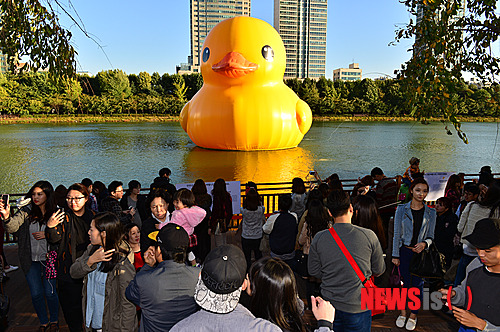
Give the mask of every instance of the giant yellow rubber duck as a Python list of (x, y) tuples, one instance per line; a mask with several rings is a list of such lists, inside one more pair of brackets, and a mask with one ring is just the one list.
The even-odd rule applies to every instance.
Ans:
[(285, 48), (279, 35), (271, 25), (259, 19), (241, 16), (225, 20), (216, 25), (208, 34), (203, 44), (201, 71), (204, 83), (201, 89), (184, 107), (180, 115), (180, 122), (182, 127), (196, 145), (206, 148), (228, 150), (270, 150), (291, 148), (297, 146), (310, 128), (312, 121), (312, 115), (309, 106), (284, 84), (283, 79), (286, 62)]

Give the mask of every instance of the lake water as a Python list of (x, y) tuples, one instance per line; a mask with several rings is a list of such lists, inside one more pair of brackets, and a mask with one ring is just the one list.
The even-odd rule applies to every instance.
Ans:
[(494, 172), (499, 172), (500, 147), (497, 143), (499, 126), (495, 123), (464, 123), (463, 130), (467, 133), (470, 142), (467, 146), (455, 135), (447, 136), (441, 122), (427, 125), (411, 122), (315, 122), (298, 148), (277, 151), (237, 152), (207, 150), (196, 147), (177, 122), (166, 123), (74, 124), (75, 125), (32, 124), (0, 125), (0, 192), (18, 193), (27, 191), (33, 183), (40, 179), (47, 179), (55, 186), (59, 184), (69, 185), (86, 177), (108, 183), (116, 179), (126, 183), (133, 179), (139, 180), (143, 187), (148, 187), (161, 167), (170, 167), (173, 183), (189, 183), (200, 177), (206, 181), (213, 181), (219, 177), (229, 180), (264, 182), (280, 182), (289, 181), (296, 176), (305, 178), (309, 170), (316, 169), (323, 178), (336, 171), (343, 178), (354, 178), (368, 174), (373, 167), (380, 166), (388, 176), (403, 174), (412, 155), (421, 158), (421, 169), (430, 172), (445, 171), (475, 173), (484, 165), (491, 165)]

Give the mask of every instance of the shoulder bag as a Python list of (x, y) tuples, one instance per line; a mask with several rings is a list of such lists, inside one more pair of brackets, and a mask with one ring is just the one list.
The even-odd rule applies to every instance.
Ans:
[(409, 269), (411, 274), (423, 278), (443, 278), (446, 271), (445, 266), (445, 259), (444, 255), (440, 253), (434, 243), (433, 241), (428, 249), (424, 249), (421, 253), (414, 253), (410, 261)]
[[(365, 288), (378, 288), (373, 281), (373, 276), (369, 279), (365, 277), (363, 273), (342, 241), (332, 226), (329, 230), (332, 236), (339, 247), (355, 272), (360, 280), (362, 284)], [(384, 305), (384, 309), (378, 310), (371, 310), (371, 315), (374, 316), (385, 313), (387, 307)], [(384, 295), (384, 299), (382, 302), (383, 304), (387, 304), (387, 301), (385, 299), (385, 293)], [(371, 308), (375, 308), (374, 304)]]

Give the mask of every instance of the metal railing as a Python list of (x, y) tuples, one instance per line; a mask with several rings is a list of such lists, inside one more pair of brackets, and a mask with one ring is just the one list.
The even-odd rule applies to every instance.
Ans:
[[(262, 199), (263, 205), (266, 211), (266, 215), (269, 215), (278, 210), (278, 198), (280, 194), (290, 193), (291, 191), (292, 182), (280, 182), (274, 183), (271, 182), (267, 183), (257, 183), (258, 192)], [(351, 191), (359, 179), (341, 179), (341, 181), (345, 191)], [(240, 213), (233, 216), (230, 228), (238, 228), (241, 218)], [(4, 237), (4, 242), (7, 243), (17, 242), (17, 238), (12, 234), (5, 232)], [(469, 182), (478, 178), (478, 174), (464, 174), (464, 182)], [(241, 204), (245, 198), (245, 183), (241, 183)], [(27, 194), (10, 194), (10, 202), (15, 202), (16, 200), (11, 197), (23, 197)], [(11, 215), (16, 212), (17, 207), (11, 205)], [(307, 186), (318, 182), (315, 181), (305, 181)], [(146, 192), (150, 190), (149, 188), (143, 188), (142, 191)], [(499, 176), (500, 173), (493, 173), (493, 176)]]

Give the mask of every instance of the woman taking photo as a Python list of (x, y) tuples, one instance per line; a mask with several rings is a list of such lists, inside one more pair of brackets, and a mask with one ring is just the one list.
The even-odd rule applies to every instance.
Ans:
[[(56, 212), (54, 197), (54, 191), (52, 185), (46, 181), (39, 181), (32, 186), (25, 198), (31, 198), (31, 203), (21, 208), (11, 218), (10, 213), (10, 206), (0, 202), (0, 214), (5, 224), (5, 230), (16, 235), (18, 239), (18, 253), (21, 267), (26, 277), (31, 294), (32, 302), (40, 322), (40, 331), (58, 331), (58, 319), (59, 305), (55, 279), (46, 279), (46, 270), (47, 242), (45, 238), (45, 228), (49, 219), (63, 219), (64, 213), (60, 210)], [(47, 316), (46, 302), (51, 319)]]
[(83, 279), (73, 279), (70, 275), (70, 268), (77, 258), (81, 256), (85, 251), (90, 243), (88, 233), (92, 219), (94, 215), (92, 211), (86, 207), (89, 194), (87, 187), (79, 183), (70, 186), (65, 197), (69, 209), (66, 214), (56, 215), (56, 218), (51, 218), (47, 224), (46, 232), (47, 240), (49, 243), (58, 247), (57, 252), (56, 266), (57, 276), (57, 287), (59, 298), (65, 319), (71, 332), (78, 331), (82, 331), (83, 323), (83, 317), (81, 308), (82, 296)]
[(140, 194), (141, 188), (141, 184), (137, 180), (133, 180), (128, 183), (128, 188), (124, 195), (120, 201), (120, 205), (124, 211), (134, 208), (138, 212), (134, 214), (132, 218), (132, 222), (142, 228), (142, 221), (146, 220), (147, 218), (146, 200), (144, 196)]
[[(414, 253), (420, 253), (430, 245), (433, 240), (436, 221), (436, 211), (425, 204), (425, 199), (429, 191), (429, 187), (426, 181), (422, 178), (417, 178), (412, 183), (409, 189), (411, 197), (411, 201), (403, 205), (399, 205), (396, 211), (394, 222), (394, 233), (392, 253), (392, 264), (399, 266), (405, 288), (416, 287), (420, 289), (420, 299), (422, 302), (423, 286), (423, 279), (410, 274), (409, 268), (411, 259)], [(400, 328), (404, 326), (408, 330), (414, 330), (416, 326), (418, 310), (412, 310), (408, 318), (406, 310), (402, 310), (396, 321), (396, 326)]]
[(306, 209), (306, 205), (307, 195), (305, 186), (304, 181), (300, 178), (297, 177), (292, 180), (292, 205), (289, 212), (295, 212), (297, 216), (298, 220), (300, 220), (303, 214)]
[(213, 203), (211, 219), (209, 232), (215, 235), (215, 247), (227, 243), (226, 237), (226, 233), (230, 226), (230, 224), (233, 214), (231, 196), (227, 190), (225, 181), (221, 177), (214, 182), (212, 193)]
[(89, 232), (90, 244), (84, 254), (75, 261), (70, 270), (71, 276), (76, 279), (84, 277), (83, 290), (83, 305), (84, 321), (87, 331), (99, 330), (106, 331), (137, 331), (138, 327), (136, 312), (136, 306), (127, 300), (125, 296), (125, 290), (128, 285), (135, 275), (135, 269), (133, 265), (133, 253), (128, 245), (123, 239), (123, 230), (122, 225), (117, 216), (109, 212), (99, 213), (92, 221)]

